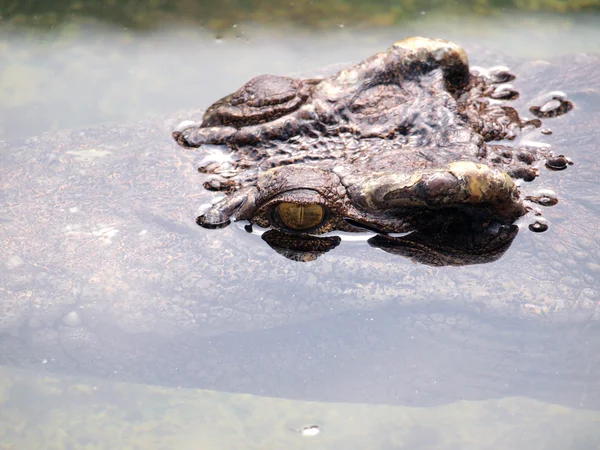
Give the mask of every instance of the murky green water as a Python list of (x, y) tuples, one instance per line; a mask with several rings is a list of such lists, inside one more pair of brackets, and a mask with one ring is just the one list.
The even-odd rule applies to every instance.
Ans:
[(600, 439), (600, 415), (596, 412), (577, 410), (519, 397), (479, 402), (460, 401), (449, 405), (430, 408), (413, 408), (398, 406), (307, 402), (189, 389), (174, 390), (159, 387), (65, 377), (42, 376), (22, 371), (9, 371), (2, 369), (0, 373), (0, 448), (91, 449), (222, 449), (226, 448), (261, 449), (282, 448), (297, 449), (395, 449), (399, 448), (448, 449), (467, 448), (508, 450), (526, 448), (595, 450)]
[(458, 2), (449, 2), (437, 0), (391, 2), (386, 0), (376, 0), (369, 2), (358, 0), (341, 0), (274, 2), (266, 0), (233, 0), (220, 4), (205, 0), (188, 1), (184, 0), (157, 1), (153, 0), (123, 1), (109, 0), (59, 0), (49, 4), (33, 1), (6, 0), (2, 13), (3, 18), (13, 23), (42, 28), (57, 26), (75, 19), (89, 17), (121, 26), (145, 29), (172, 23), (178, 25), (197, 26), (225, 33), (230, 27), (241, 22), (252, 22), (271, 28), (286, 26), (303, 27), (310, 29), (337, 26), (344, 24), (354, 28), (363, 27), (371, 28), (394, 25), (404, 25), (419, 15), (434, 11), (444, 15), (459, 16), (476, 14), (477, 16), (496, 15), (505, 11), (517, 9), (524, 12), (593, 13), (598, 11), (600, 4), (597, 0), (576, 0), (572, 1), (550, 0), (522, 1), (490, 0), (465, 0)]
[[(0, 138), (9, 141), (0, 145), (0, 242), (5, 251), (0, 260), (0, 448), (357, 448), (596, 449), (600, 442), (600, 377), (598, 183), (592, 169), (600, 157), (600, 142), (594, 127), (600, 117), (600, 85), (596, 78), (569, 77), (569, 64), (586, 63), (582, 52), (600, 52), (600, 22), (594, 2), (523, 2), (519, 11), (504, 3), (327, 2), (257, 3), (171, 2), (13, 2), (4, 5), (0, 27)], [(427, 268), (350, 241), (307, 265), (285, 260), (238, 227), (213, 232), (199, 229), (193, 222), (201, 205), (210, 200), (196, 171), (201, 155), (179, 149), (168, 134), (185, 109), (201, 109), (260, 73), (307, 75), (333, 71), (387, 48), (392, 42), (414, 34), (451, 39), (466, 47), (474, 65), (516, 64), (521, 109), (544, 90), (564, 89), (577, 104), (573, 113), (551, 123), (554, 133), (546, 141), (577, 162), (564, 173), (544, 173), (539, 185), (557, 190), (562, 202), (547, 213), (552, 229), (540, 236), (521, 232), (504, 258), (489, 265), (458, 268)], [(106, 123), (115, 125), (33, 139), (33, 135)], [(553, 79), (543, 71), (547, 60), (561, 69)], [(169, 118), (126, 126), (150, 115)], [(302, 435), (303, 427), (319, 426), (317, 436)]]

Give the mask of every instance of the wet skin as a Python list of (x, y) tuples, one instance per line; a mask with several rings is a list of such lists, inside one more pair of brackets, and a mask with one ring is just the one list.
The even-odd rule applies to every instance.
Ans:
[[(556, 94), (541, 106), (531, 106), (532, 120), (524, 119), (507, 103), (520, 95), (508, 83), (516, 77), (506, 68), (470, 69), (465, 51), (454, 43), (437, 39), (410, 38), (394, 44), (388, 51), (377, 54), (352, 67), (323, 79), (298, 80), (268, 75), (255, 78), (234, 93), (208, 108), (201, 124), (183, 122), (173, 134), (179, 144), (189, 148), (215, 144), (226, 146), (234, 157), (229, 163), (208, 163), (199, 170), (216, 176), (205, 184), (206, 189), (226, 191), (227, 195), (197, 219), (198, 224), (207, 228), (221, 228), (236, 220), (246, 220), (260, 226), (298, 235), (317, 235), (336, 230), (351, 231), (370, 230), (382, 235), (428, 229), (434, 224), (439, 233), (440, 224), (469, 222), (467, 228), (496, 235), (529, 210), (514, 180), (533, 181), (539, 174), (540, 161), (556, 171), (566, 168), (571, 161), (562, 155), (555, 156), (547, 147), (514, 146), (511, 142), (524, 131), (540, 127), (542, 118), (556, 117), (572, 110), (573, 104), (563, 96)], [(550, 203), (557, 201), (549, 196), (530, 196), (527, 200)]]

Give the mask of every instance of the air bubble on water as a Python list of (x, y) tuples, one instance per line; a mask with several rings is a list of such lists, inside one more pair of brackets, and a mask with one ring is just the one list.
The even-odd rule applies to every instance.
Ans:
[(534, 195), (527, 197), (527, 200), (542, 206), (555, 206), (558, 202), (558, 198), (555, 192), (549, 189), (540, 189), (534, 193)]
[(546, 220), (542, 218), (538, 218), (537, 220), (529, 225), (529, 229), (534, 232), (543, 232), (547, 230), (549, 226)]
[(571, 159), (562, 155), (557, 155), (559, 156), (554, 156), (547, 158), (546, 163), (546, 167), (552, 170), (560, 171), (566, 169), (568, 165), (572, 165), (573, 163)]
[(561, 102), (557, 99), (553, 99), (545, 103), (540, 107), (540, 111), (544, 113), (546, 113), (559, 108), (561, 106)]

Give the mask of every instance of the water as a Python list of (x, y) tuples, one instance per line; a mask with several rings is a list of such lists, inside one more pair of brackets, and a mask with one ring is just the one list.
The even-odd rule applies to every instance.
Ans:
[(403, 24), (401, 28), (352, 29), (348, 27), (318, 31), (299, 29), (262, 29), (255, 24), (239, 24), (221, 37), (218, 32), (198, 27), (173, 26), (146, 30), (134, 30), (81, 19), (43, 30), (7, 25), (0, 28), (0, 57), (2, 72), (0, 79), (0, 138), (27, 137), (51, 130), (59, 130), (97, 123), (133, 121), (149, 114), (165, 116), (187, 108), (200, 108), (231, 92), (250, 78), (263, 73), (301, 75), (320, 73), (325, 68), (338, 69), (385, 49), (393, 42), (407, 36), (418, 35), (433, 36), (455, 40), (464, 46), (479, 45), (487, 49), (532, 58), (538, 58), (598, 50), (595, 16), (559, 17), (540, 17), (513, 13), (493, 20), (466, 15), (450, 22), (432, 12)]
[[(49, 29), (24, 26), (16, 15), (2, 29), (0, 90), (1, 136), (12, 144), (0, 147), (2, 270), (0, 274), (0, 446), (19, 448), (276, 448), (578, 448), (597, 448), (600, 437), (600, 360), (597, 304), (599, 298), (598, 183), (593, 172), (600, 147), (594, 126), (600, 111), (599, 82), (594, 76), (564, 69), (586, 58), (555, 59), (572, 53), (598, 51), (597, 19), (592, 16), (530, 15), (511, 13), (484, 20), (468, 14), (449, 20), (427, 11), (400, 26), (368, 28), (367, 24), (321, 29), (263, 27), (259, 22), (196, 26), (170, 23), (127, 29), (81, 18), (58, 21)], [(563, 173), (545, 171), (533, 187), (557, 191), (559, 204), (545, 211), (551, 229), (539, 235), (522, 231), (501, 260), (482, 266), (432, 269), (349, 240), (311, 263), (289, 262), (239, 226), (217, 231), (201, 230), (192, 221), (210, 198), (196, 169), (203, 155), (178, 149), (167, 135), (176, 122), (199, 112), (179, 110), (202, 108), (259, 73), (311, 74), (337, 70), (331, 63), (352, 63), (388, 47), (393, 41), (415, 34), (449, 38), (465, 45), (474, 65), (516, 64), (521, 110), (548, 90), (564, 90), (576, 104), (575, 111), (548, 123), (554, 134), (525, 138), (547, 142), (577, 162)], [(99, 123), (117, 124), (37, 138), (42, 132), (78, 128)], [(121, 128), (150, 114), (167, 118)], [(555, 61), (562, 71), (555, 75), (540, 59)], [(302, 435), (303, 427), (319, 426), (317, 436)]]
[[(569, 449), (595, 449), (600, 435), (598, 414), (590, 411), (578, 411), (525, 398), (515, 397), (483, 402), (462, 402), (433, 408), (414, 408), (398, 406), (307, 402), (197, 390), (176, 390), (153, 386), (72, 378), (35, 375), (29, 372), (0, 370), (2, 405), (0, 412), (0, 435), (6, 448), (140, 448), (238, 448), (257, 449), (274, 447), (296, 449), (316, 448), (347, 449), (377, 448), (388, 449), (407, 447), (440, 449), (459, 448), (506, 449), (520, 448)], [(307, 432), (315, 429), (319, 431), (315, 436)]]

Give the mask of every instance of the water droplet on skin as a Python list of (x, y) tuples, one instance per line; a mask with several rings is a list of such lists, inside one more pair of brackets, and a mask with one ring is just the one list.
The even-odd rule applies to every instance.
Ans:
[(529, 225), (529, 229), (534, 232), (543, 232), (547, 230), (548, 228), (548, 224), (543, 220), (540, 219)]
[(541, 99), (542, 105), (540, 106), (533, 106), (529, 108), (530, 112), (539, 118), (551, 118), (560, 116), (570, 111), (573, 107), (573, 103), (566, 98), (566, 94), (560, 91), (556, 91), (548, 94)]
[(553, 110), (554, 110), (560, 107), (561, 103), (558, 99), (553, 99), (541, 106), (540, 109), (541, 112), (546, 114)]
[(542, 206), (553, 206), (557, 204), (558, 200), (556, 193), (551, 190), (547, 189), (543, 189), (538, 191), (533, 195), (526, 197), (526, 199)]
[(557, 171), (566, 169), (568, 165), (573, 164), (571, 160), (563, 155), (556, 156), (550, 157), (546, 160), (546, 167), (553, 170), (557, 170)]
[(532, 152), (524, 150), (522, 150), (517, 153), (517, 159), (522, 162), (524, 162), (529, 165), (533, 164), (535, 161), (535, 156)]
[(511, 85), (502, 86), (497, 88), (490, 96), (491, 98), (499, 100), (513, 100), (518, 98), (519, 94)]
[(510, 171), (509, 174), (513, 177), (520, 179), (526, 182), (530, 182), (534, 180), (539, 174), (538, 170), (536, 168), (528, 167), (520, 167)]
[(505, 83), (511, 81), (515, 79), (515, 75), (511, 72), (509, 68), (504, 66), (496, 66), (488, 69), (488, 75), (491, 79), (492, 83), (496, 84)]

